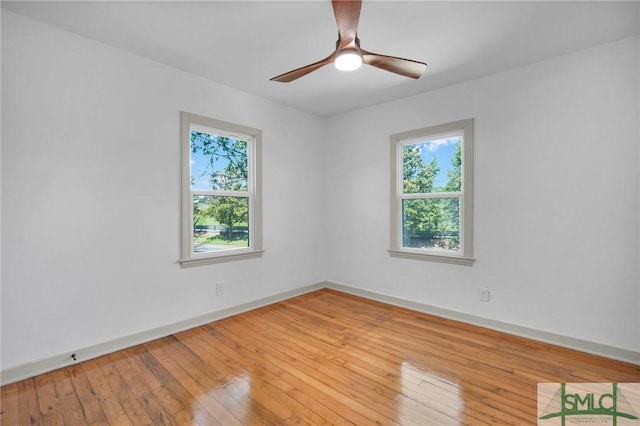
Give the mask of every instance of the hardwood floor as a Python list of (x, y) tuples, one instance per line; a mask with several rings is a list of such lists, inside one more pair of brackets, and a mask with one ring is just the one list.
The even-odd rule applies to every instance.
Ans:
[(577, 352), (328, 290), (321, 290), (309, 294), (39, 376), (1, 387), (1, 425), (186, 425), (307, 424), (498, 425), (535, 425), (537, 414), (537, 382), (640, 382), (640, 367)]

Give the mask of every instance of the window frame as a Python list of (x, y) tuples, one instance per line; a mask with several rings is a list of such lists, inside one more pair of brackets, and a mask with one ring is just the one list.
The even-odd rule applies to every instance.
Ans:
[[(468, 266), (472, 266), (474, 261), (473, 254), (473, 158), (474, 118), (452, 122), (390, 135), (391, 183), (390, 218), (390, 247), (388, 251), (391, 257), (441, 262)], [(459, 253), (417, 248), (403, 247), (402, 236), (403, 200), (412, 199), (441, 198), (445, 196), (458, 193), (431, 193), (427, 195), (405, 194), (403, 188), (404, 179), (403, 174), (403, 146), (421, 141), (431, 140), (454, 134), (461, 134), (463, 138), (462, 143), (462, 186), (459, 206), (460, 212), (460, 249)]]
[[(261, 163), (262, 131), (254, 128), (227, 122), (182, 111), (181, 116), (181, 254), (180, 263), (182, 268), (261, 257), (264, 251), (262, 244), (262, 206)], [(247, 191), (192, 190), (191, 185), (191, 125), (213, 129), (219, 135), (241, 140), (247, 139), (247, 154), (248, 168)], [(249, 236), (249, 247), (238, 248), (202, 253), (193, 253), (193, 195), (234, 196), (248, 198)]]

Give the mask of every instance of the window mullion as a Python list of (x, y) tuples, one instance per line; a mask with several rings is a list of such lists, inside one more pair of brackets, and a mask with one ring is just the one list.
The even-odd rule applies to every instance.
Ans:
[(192, 189), (190, 193), (194, 196), (222, 196), (241, 197), (246, 198), (251, 196), (250, 192), (244, 191), (215, 190), (210, 190)]
[(437, 198), (462, 198), (463, 196), (462, 192), (437, 192), (435, 193), (404, 193), (399, 197), (402, 199), (416, 199)]

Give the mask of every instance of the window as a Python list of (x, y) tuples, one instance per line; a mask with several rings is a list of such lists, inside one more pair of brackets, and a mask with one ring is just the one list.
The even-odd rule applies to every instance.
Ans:
[(260, 171), (261, 149), (261, 131), (256, 129), (182, 112), (182, 232), (181, 265), (186, 267), (262, 256)]
[(473, 137), (473, 118), (417, 130), (391, 135), (391, 167), (392, 179), (391, 202), (391, 231), (390, 256), (395, 257), (438, 261), (466, 265), (473, 265), (472, 243)]

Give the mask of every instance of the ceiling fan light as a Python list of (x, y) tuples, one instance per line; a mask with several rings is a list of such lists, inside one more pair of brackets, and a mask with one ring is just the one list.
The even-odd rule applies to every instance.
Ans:
[(362, 58), (358, 52), (354, 49), (346, 49), (339, 54), (335, 60), (334, 64), (337, 69), (343, 71), (350, 71), (358, 69), (362, 64)]

